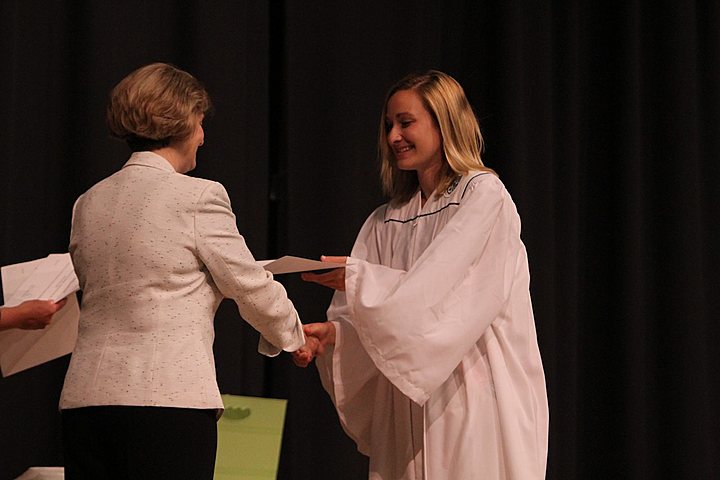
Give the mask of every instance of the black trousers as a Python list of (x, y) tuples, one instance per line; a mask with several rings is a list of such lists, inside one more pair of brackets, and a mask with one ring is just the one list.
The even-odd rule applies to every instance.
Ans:
[(155, 480), (162, 479), (213, 480), (217, 441), (216, 410), (156, 407), (112, 406), (102, 406), (62, 410), (65, 480)]

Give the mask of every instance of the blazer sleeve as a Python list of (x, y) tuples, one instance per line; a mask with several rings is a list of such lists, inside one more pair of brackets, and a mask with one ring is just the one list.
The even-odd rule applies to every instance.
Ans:
[(238, 307), (241, 316), (262, 335), (259, 348), (260, 353), (270, 356), (278, 355), (281, 350), (294, 351), (301, 347), (305, 340), (299, 317), (283, 286), (272, 278), (272, 274), (268, 272), (257, 263), (237, 229), (236, 222), (226, 190), (220, 183), (212, 182), (203, 191), (196, 206), (194, 217), (195, 239), (199, 255), (220, 291), (225, 297), (234, 300)]

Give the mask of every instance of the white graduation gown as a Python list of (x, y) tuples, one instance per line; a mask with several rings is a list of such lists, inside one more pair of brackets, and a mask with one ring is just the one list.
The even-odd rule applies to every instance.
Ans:
[(453, 184), (443, 196), (430, 198), (422, 208), (419, 193), (400, 209), (384, 204), (371, 214), (359, 233), (346, 269), (346, 292), (336, 292), (328, 312), (328, 320), (335, 322), (337, 336), (335, 346), (316, 361), (323, 384), (334, 402), (344, 430), (356, 442), (360, 452), (370, 457), (370, 479), (423, 479), (427, 480), (500, 479), (532, 480), (545, 478), (548, 434), (548, 407), (543, 369), (537, 342), (529, 289), (529, 272), (525, 247), (520, 238), (520, 222), (515, 205), (501, 181), (492, 173), (472, 172)]

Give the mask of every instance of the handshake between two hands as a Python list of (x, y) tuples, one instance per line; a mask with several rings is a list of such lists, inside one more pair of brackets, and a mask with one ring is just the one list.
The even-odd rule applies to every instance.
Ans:
[(315, 357), (325, 354), (326, 347), (334, 345), (335, 341), (335, 327), (333, 323), (329, 321), (328, 322), (307, 324), (302, 327), (306, 337), (306, 342), (301, 348), (292, 353), (292, 359), (296, 366), (301, 367), (307, 367)]
[[(324, 354), (326, 347), (334, 345), (335, 341), (335, 327), (333, 323), (329, 322), (315, 323), (307, 324), (303, 326), (303, 330), (306, 337), (306, 343), (299, 349), (292, 353), (293, 362), (299, 367), (307, 367), (312, 361), (316, 357)], [(324, 273), (314, 273), (308, 272), (301, 275), (302, 280), (316, 283), (336, 290), (345, 291), (345, 268), (337, 268)], [(344, 256), (322, 256), (320, 261), (345, 264), (348, 258)]]

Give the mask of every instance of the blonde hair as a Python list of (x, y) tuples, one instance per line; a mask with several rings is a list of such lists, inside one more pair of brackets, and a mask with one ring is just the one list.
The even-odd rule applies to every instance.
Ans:
[(125, 140), (133, 150), (151, 150), (165, 146), (175, 140), (182, 140), (191, 135), (195, 127), (196, 116), (205, 114), (211, 107), (209, 95), (201, 83), (190, 74), (167, 63), (154, 63), (135, 70), (119, 82), (110, 92), (106, 115), (107, 124), (111, 134), (115, 137)]
[(394, 155), (388, 144), (386, 122), (388, 101), (396, 92), (404, 90), (413, 90), (418, 93), (426, 110), (430, 113), (441, 133), (443, 149), (443, 163), (436, 193), (444, 192), (456, 177), (474, 170), (494, 172), (483, 164), (481, 157), (483, 146), (483, 140), (477, 119), (463, 89), (457, 81), (445, 73), (433, 69), (424, 73), (408, 75), (391, 87), (386, 96), (380, 121), (378, 148), (381, 165), (381, 180), (384, 193), (393, 201), (401, 204), (407, 202), (415, 193), (419, 186), (416, 172), (399, 170)]

